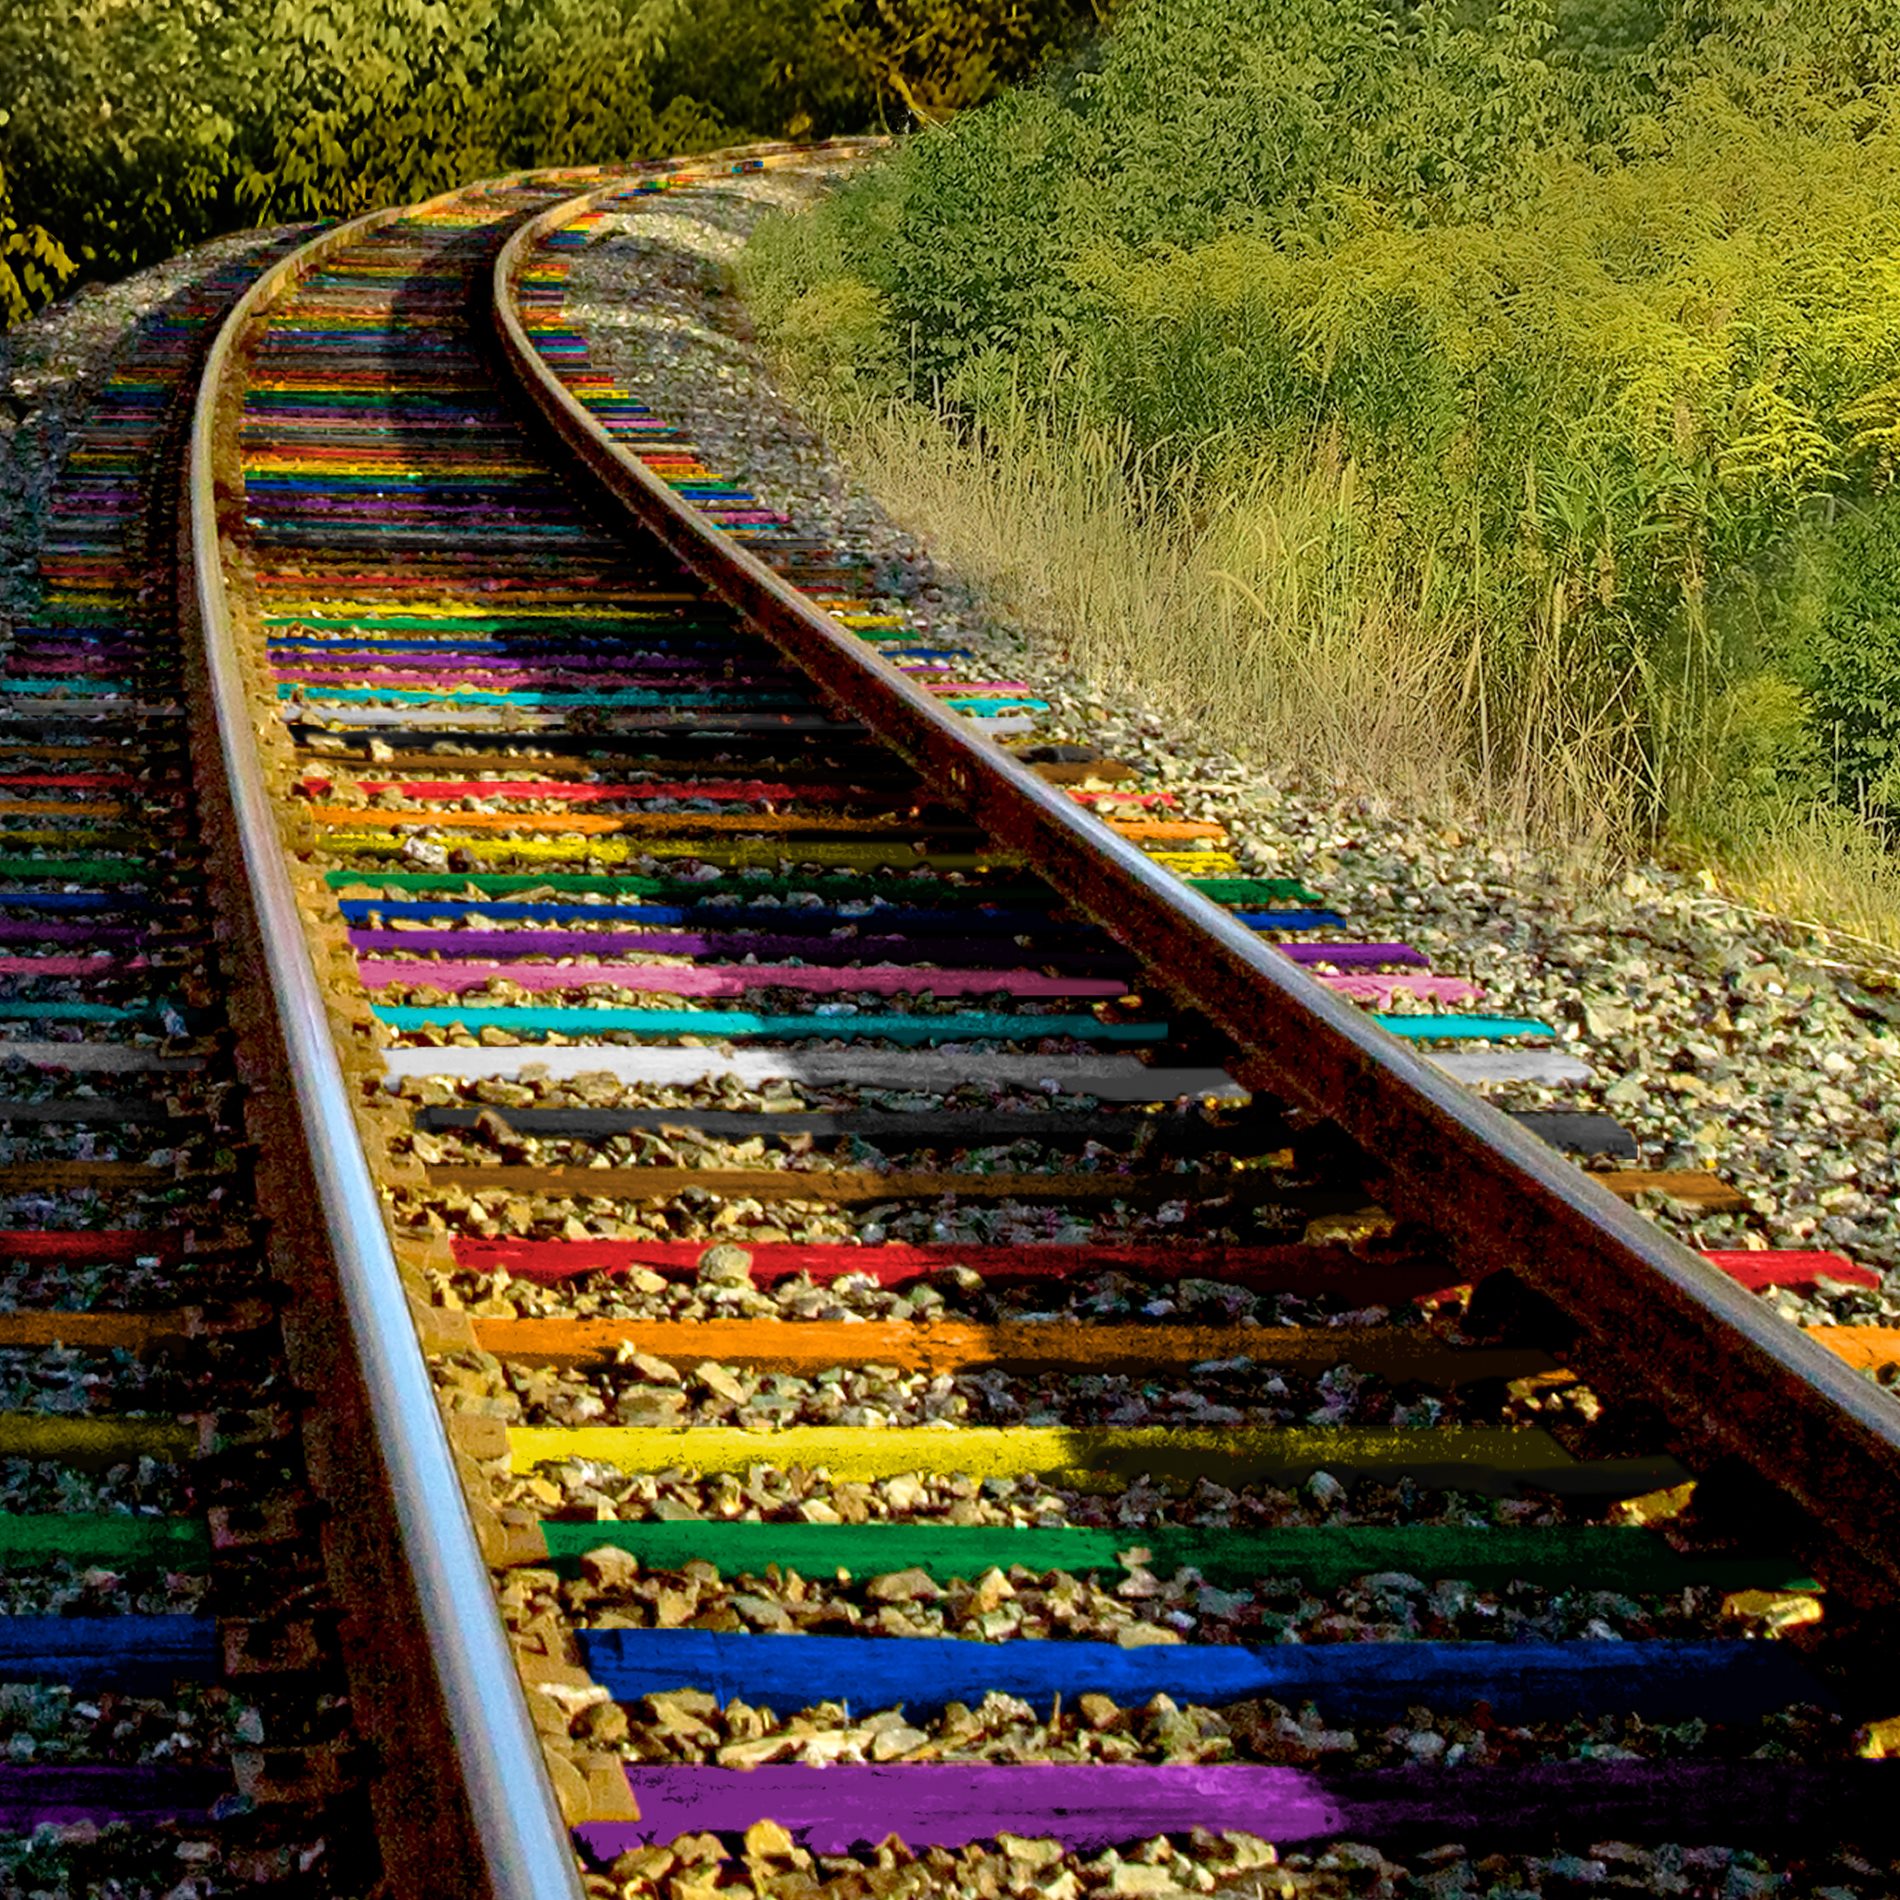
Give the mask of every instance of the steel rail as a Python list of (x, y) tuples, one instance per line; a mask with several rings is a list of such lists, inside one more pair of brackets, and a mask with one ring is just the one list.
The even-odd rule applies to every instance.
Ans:
[[(362, 1143), (300, 916), (258, 750), (223, 567), (219, 524), (242, 515), (241, 474), (219, 463), (226, 429), (234, 430), (242, 393), (232, 373), (245, 332), (274, 302), (318, 265), (399, 220), (466, 197), (465, 189), (408, 209), (380, 211), (339, 226), (299, 249), (266, 274), (228, 314), (207, 358), (193, 419), (188, 480), (188, 536), (196, 604), (226, 780), (280, 1030), (345, 1310), (344, 1319), (378, 1442), (362, 1454), (381, 1459), (402, 1557), (413, 1586), (433, 1680), (414, 1684), (417, 1700), (435, 1699), (454, 1751), (453, 1813), (379, 1815), (400, 1863), (391, 1869), (403, 1892), (486, 1894), (497, 1900), (582, 1900), (577, 1864), (503, 1630)], [(391, 1632), (371, 1630), (368, 1640), (390, 1642)]]
[(611, 505), (653, 536), (808, 673), (832, 702), (896, 748), (947, 801), (963, 809), (1142, 960), (1158, 985), (1200, 1012), (1239, 1047), (1238, 1076), (1339, 1123), (1388, 1175), (1391, 1211), (1429, 1223), (1457, 1246), (1462, 1267), (1514, 1269), (1563, 1309), (1600, 1351), (1661, 1408), (1681, 1441), (1756, 1470), (1807, 1512), (1822, 1537), (1809, 1556), (1837, 1590), (1889, 1608), (1900, 1594), (1900, 1405), (1489, 1103), (1460, 1085), (969, 726), (674, 493), (586, 411), (535, 349), (523, 323), (516, 286), (536, 243), (615, 196), (612, 186), (587, 191), (526, 221), (503, 246), (492, 272), (492, 316), (499, 349), (525, 397)]

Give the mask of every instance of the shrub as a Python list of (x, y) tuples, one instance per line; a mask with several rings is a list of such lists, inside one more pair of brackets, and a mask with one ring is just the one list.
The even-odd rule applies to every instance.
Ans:
[(1890, 712), (1900, 644), (1900, 536), (1885, 498), (1900, 437), (1899, 59), (1872, 0), (1634, 0), (1614, 10), (1510, 0), (1134, 0), (1097, 59), (931, 131), (814, 212), (766, 228), (747, 256), (769, 330), (853, 284), (852, 382), (881, 363), (886, 395), (944, 404), (980, 435), (1030, 388), (1050, 429), (1125, 440), (1129, 487), (1193, 525), (1270, 471), (1344, 461), (1390, 598), (1430, 601), (1435, 624), (1461, 626), (1473, 687), (1445, 734), (1483, 783), (1536, 765), (1560, 729), (1613, 731), (1618, 814), (1639, 835), (1770, 776), (1859, 805), (1900, 789), (1900, 716)]
[[(0, 170), (0, 329), (27, 314), (35, 305), (46, 300), (75, 268), (61, 247), (41, 227), (21, 224), (14, 215), (5, 174)], [(0, 126), (5, 123), (6, 113), (0, 111)]]
[(1844, 511), (1830, 532), (1813, 533), (1794, 564), (1794, 580), (1772, 657), (1805, 697), (1814, 749), (1841, 803), (1890, 824), (1900, 812), (1900, 498), (1889, 489)]

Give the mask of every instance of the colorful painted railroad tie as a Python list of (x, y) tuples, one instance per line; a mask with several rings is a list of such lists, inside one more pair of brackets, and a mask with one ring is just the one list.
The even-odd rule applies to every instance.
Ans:
[[(1870, 1820), (1858, 1727), (1888, 1713), (1866, 1641), (1754, 1478), (1702, 1470), (1636, 1400), (1591, 1388), (1573, 1330), (1507, 1275), (1468, 1273), (1447, 1241), (1384, 1211), (1385, 1166), (1327, 1124), (1234, 1081), (1230, 1046), (1022, 859), (998, 847), (658, 544), (621, 525), (496, 378), (483, 303), (497, 251), (549, 194), (521, 185), (470, 193), (367, 234), (282, 294), (244, 354), (244, 508), (223, 526), (283, 830), (463, 1474), (557, 1792), (583, 1852), (637, 1892), (664, 1879), (682, 1835), (834, 1856), (1028, 1836), (1054, 1842), (1040, 1868), (1165, 1833), (1188, 1864), (1221, 1829), (1269, 1839), (1767, 1838)], [(1471, 1017), (1464, 988), (1424, 972), (1425, 1017), (1384, 1008), (1424, 962), (1410, 946), (1362, 943), (1301, 883), (1260, 878), (1162, 805), (1122, 803), (1113, 761), (1041, 761), (1108, 823), (1410, 1035), (1529, 1045), (1542, 1025)], [(568, 233), (534, 257), (520, 289), (539, 347), (600, 420), (695, 504), (993, 732), (1033, 714), (1033, 695), (905, 641), (813, 548), (593, 372), (558, 303)], [(1617, 1171), (1610, 1184), (1719, 1199), (1722, 1183)], [(1582, 1153), (1637, 1159), (1600, 1128)]]
[(0, 1619), (0, 1833), (23, 1837), (56, 1826), (69, 1877), (90, 1891), (130, 1891), (186, 1853), (251, 1879), (361, 1877), (361, 1854), (325, 1842), (349, 1814), (346, 1707), (331, 1680), (321, 1575), (299, 1520), (303, 1491), (211, 926), (179, 628), (173, 617), (179, 436), (210, 334), (270, 252), (263, 249), (206, 276), (141, 320), (73, 426), (46, 511), (34, 605), (0, 651), (0, 1351), (7, 1396), (0, 1410), (0, 1564), (8, 1610)]

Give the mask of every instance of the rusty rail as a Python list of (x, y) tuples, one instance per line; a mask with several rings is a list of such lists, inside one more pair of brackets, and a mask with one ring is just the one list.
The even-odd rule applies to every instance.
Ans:
[(392, 223), (465, 195), (459, 191), (410, 209), (375, 212), (320, 235), (267, 272), (229, 314), (208, 356), (194, 415), (182, 536), (185, 610), (202, 650), (193, 656), (195, 710), (217, 724), (205, 769), (210, 821), (231, 889), (248, 892), (248, 904), (231, 903), (237, 966), (253, 973), (248, 1078), (262, 1102), (254, 1114), (278, 1175), (293, 1182), (277, 1199), (272, 1250), (291, 1291), (283, 1328), (300, 1384), (322, 1396), (305, 1428), (313, 1479), (332, 1511), (325, 1532), (325, 1562), (346, 1617), (345, 1661), (358, 1723), (382, 1756), (371, 1789), (385, 1867), (397, 1894), (486, 1896), (486, 1900), (580, 1900), (579, 1874), (497, 1612), (331, 1035), (259, 753), (222, 563), (221, 524), (243, 512), (243, 481), (235, 450), (243, 389), (235, 371), (247, 331), (281, 296), (330, 257)]

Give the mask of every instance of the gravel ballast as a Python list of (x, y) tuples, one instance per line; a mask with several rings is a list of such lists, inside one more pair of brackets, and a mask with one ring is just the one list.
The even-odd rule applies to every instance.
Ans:
[[(42, 836), (152, 855), (156, 941), (109, 976), (56, 977), (21, 968), (6, 979), (0, 1023), (22, 1002), (130, 1002), (157, 990), (165, 1054), (185, 1058), (170, 1089), (137, 1070), (38, 1068), (21, 1043), (159, 1046), (159, 1030), (133, 1025), (113, 1035), (66, 1023), (8, 1036), (0, 1092), (8, 1106), (0, 1158), (18, 1177), (0, 1209), (0, 1227), (20, 1232), (18, 1255), (0, 1248), (0, 1309), (208, 1310), (204, 1337), (146, 1351), (25, 1347), (0, 1350), (0, 1413), (77, 1424), (159, 1422), (176, 1452), (178, 1422), (206, 1423), (209, 1457), (138, 1456), (101, 1469), (49, 1455), (0, 1457), (0, 1511), (17, 1518), (173, 1519), (202, 1530), (210, 1506), (285, 1497), (298, 1481), (299, 1447), (270, 1442), (287, 1392), (274, 1333), (216, 1331), (228, 1302), (263, 1283), (233, 1072), (221, 1039), (205, 1025), (223, 982), (202, 931), (198, 829), (181, 754), (189, 733), (162, 708), (143, 723), (92, 727), (83, 712), (42, 712), (10, 701), (15, 746), (111, 732), (140, 788), (97, 816), (70, 795), (5, 827), (15, 848)], [(202, 1535), (136, 1551), (137, 1539), (98, 1541), (135, 1551), (122, 1561), (42, 1560), (50, 1528), (29, 1526), (0, 1579), (0, 1612), (10, 1617), (196, 1616), (209, 1642), (279, 1637), (300, 1608), (313, 1615), (318, 1669), (287, 1675), (277, 1663), (232, 1682), (176, 1683), (163, 1693), (34, 1681), (0, 1681), (0, 1753), (11, 1766), (59, 1775), (85, 1765), (199, 1771), (230, 1784), (203, 1818), (133, 1825), (76, 1819), (22, 1833), (17, 1818), (0, 1832), (0, 1892), (42, 1899), (191, 1900), (264, 1890), (331, 1897), (367, 1893), (378, 1882), (373, 1841), (347, 1779), (333, 1806), (277, 1794), (252, 1771), (267, 1766), (290, 1788), (300, 1759), (349, 1740), (350, 1715), (335, 1665), (319, 1551), (276, 1546), (204, 1556)], [(98, 449), (97, 402), (137, 341), (137, 328), (198, 281), (256, 255), (282, 231), (224, 238), (117, 284), (92, 286), (0, 338), (0, 650), (49, 615), (39, 602), (42, 547), (92, 549), (86, 511), (60, 490), (74, 449)], [(168, 679), (170, 572), (138, 535), (125, 545), (146, 550), (149, 608), (111, 564), (103, 596), (150, 640), (130, 669), (142, 681)], [(48, 1232), (149, 1232), (152, 1252), (71, 1262), (36, 1243)], [(171, 501), (151, 463), (113, 475), (128, 508)], [(128, 1163), (93, 1189), (34, 1180), (40, 1166)], [(55, 1100), (72, 1103), (69, 1120), (21, 1113)]]

